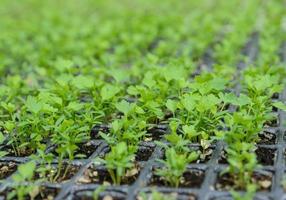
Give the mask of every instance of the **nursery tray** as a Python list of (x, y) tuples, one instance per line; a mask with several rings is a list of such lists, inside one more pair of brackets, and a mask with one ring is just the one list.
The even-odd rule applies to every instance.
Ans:
[[(185, 200), (225, 200), (232, 199), (229, 189), (232, 184), (227, 175), (219, 176), (220, 172), (227, 167), (224, 148), (225, 144), (219, 141), (210, 146), (210, 152), (209, 156), (194, 163), (190, 163), (184, 176), (187, 183), (176, 188), (173, 188), (166, 185), (152, 172), (161, 165), (156, 161), (164, 156), (164, 151), (152, 141), (149, 142), (141, 142), (136, 157), (137, 172), (127, 180), (120, 185), (107, 185), (104, 191), (100, 193), (100, 197), (109, 196), (114, 200), (121, 200), (125, 199), (129, 200), (138, 199), (141, 192), (150, 193), (155, 189), (160, 192), (171, 195), (176, 195), (176, 199)], [(56, 183), (40, 183), (43, 193), (42, 198), (52, 197), (57, 200), (65, 199), (70, 200), (86, 200), (93, 199), (92, 195), (93, 191), (103, 185), (105, 179), (109, 176), (104, 166), (93, 166), (93, 159), (99, 156), (103, 157), (109, 150), (108, 145), (97, 136), (99, 131), (109, 132), (109, 125), (100, 125), (93, 128), (91, 132), (92, 138), (87, 147), (83, 145), (81, 150), (88, 152), (89, 158), (74, 160), (72, 163), (69, 177)], [(278, 110), (278, 120), (269, 127), (265, 127), (264, 131), (260, 134), (261, 140), (257, 147), (256, 151), (258, 162), (262, 167), (254, 173), (254, 179), (259, 182), (263, 187), (258, 189), (255, 199), (260, 200), (269, 200), (286, 199), (286, 197), (281, 182), (286, 170), (285, 163), (285, 151), (286, 145), (285, 141), (286, 137), (285, 132), (286, 129), (281, 122), (284, 122), (286, 118), (285, 113)], [(28, 156), (22, 157), (5, 156), (0, 159), (1, 178), (3, 181), (0, 186), (0, 198), (5, 199), (5, 194), (10, 192), (9, 186), (11, 183), (11, 176), (16, 170), (19, 164), (29, 161)], [(238, 71), (242, 70), (258, 57), (258, 34), (254, 33), (245, 47), (242, 52), (248, 59), (237, 63)], [(168, 134), (168, 125), (155, 125), (150, 128), (149, 132), (155, 140), (162, 140), (164, 134)], [(284, 62), (286, 61), (286, 43), (282, 45), (281, 56)], [(210, 53), (207, 51), (205, 65), (211, 66), (213, 62), (210, 58)], [(279, 100), (286, 101), (286, 89), (282, 93), (277, 96)], [(240, 94), (240, 85), (237, 83), (234, 89), (236, 94)], [(191, 144), (190, 148), (199, 148), (200, 144)], [(234, 111), (236, 107), (230, 107), (229, 112)], [(47, 150), (53, 152), (53, 146)], [(57, 165), (56, 160), (52, 164)], [(92, 176), (96, 173), (96, 178)], [(239, 79), (239, 73), (236, 78)], [(8, 148), (3, 145), (2, 148)]]

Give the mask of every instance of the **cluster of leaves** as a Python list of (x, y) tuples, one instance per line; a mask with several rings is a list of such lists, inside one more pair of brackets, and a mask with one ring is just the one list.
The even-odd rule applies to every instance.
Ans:
[[(278, 121), (277, 116), (273, 111), (273, 107), (286, 111), (284, 103), (271, 100), (283, 90), (285, 84), (284, 80), (285, 74), (285, 70), (280, 66), (281, 60), (277, 57), (283, 36), (276, 23), (281, 23), (281, 16), (274, 15), (274, 12), (282, 12), (277, 3), (267, 3), (263, 9), (268, 10), (268, 12), (262, 12), (261, 15), (268, 15), (268, 18), (262, 18), (266, 21), (258, 21), (258, 26), (264, 26), (258, 28), (261, 34), (259, 45), (260, 47), (260, 55), (254, 65), (254, 67), (247, 67), (242, 73), (241, 86), (242, 84), (242, 92), (238, 98), (236, 98), (237, 103), (232, 104), (236, 106), (236, 110), (232, 115), (228, 115), (225, 119), (228, 131), (226, 131), (223, 139), (228, 145), (226, 149), (229, 166), (223, 173), (227, 172), (234, 177), (235, 183), (234, 189), (244, 189), (248, 192), (241, 196), (238, 192), (232, 192), (234, 199), (253, 199), (255, 192), (259, 187), (253, 178), (253, 174), (260, 166), (258, 163), (255, 152), (256, 148), (256, 144), (259, 140), (258, 132), (260, 134), (264, 127), (269, 125), (272, 126), (276, 123), (284, 123)], [(274, 33), (280, 36), (277, 43), (271, 40), (270, 31), (273, 35), (273, 31), (277, 31)]]
[(123, 178), (125, 174), (127, 169), (131, 169), (134, 166), (133, 161), (135, 160), (135, 156), (134, 152), (136, 151), (136, 147), (131, 146), (127, 146), (127, 144), (123, 142), (121, 142), (116, 145), (111, 147), (111, 151), (107, 154), (106, 154), (104, 159), (98, 158), (96, 158), (95, 163), (96, 164), (104, 164), (108, 170), (109, 173), (114, 184), (120, 184), (122, 179)]
[[(255, 153), (256, 144), (259, 140), (258, 134), (277, 117), (272, 112), (272, 106), (285, 111), (285, 105), (281, 102), (270, 99), (284, 88), (285, 69), (281, 67), (281, 60), (276, 56), (281, 42), (286, 39), (283, 30), (283, 7), (279, 1), (245, 0), (235, 0), (231, 1), (217, 0), (187, 1), (181, 4), (172, 0), (164, 1), (112, 1), (66, 0), (58, 2), (54, 0), (42, 2), (34, 0), (25, 0), (16, 4), (8, 0), (1, 0), (0, 5), (1, 28), (0, 44), (0, 142), (6, 149), (1, 149), (0, 156), (31, 156), (32, 160), (37, 161), (37, 172), (44, 181), (56, 182), (58, 178), (67, 174), (72, 160), (87, 156), (80, 153), (80, 145), (92, 139), (90, 131), (94, 125), (109, 125), (109, 132), (100, 131), (97, 137), (104, 139), (111, 149), (104, 157), (94, 160), (106, 167), (114, 184), (121, 184), (127, 171), (135, 167), (135, 155), (141, 142), (150, 140), (149, 129), (158, 124), (168, 124), (168, 134), (163, 135), (163, 142), (156, 141), (165, 151), (165, 158), (159, 161), (161, 167), (155, 171), (156, 175), (162, 177), (169, 186), (177, 187), (184, 181), (183, 176), (187, 169), (187, 165), (205, 154), (206, 150), (220, 138), (227, 144), (226, 151), (229, 166), (226, 172), (230, 173), (235, 181), (234, 189), (247, 189), (249, 193), (246, 198), (251, 198), (256, 187), (251, 177), (258, 165)], [(241, 50), (253, 32), (259, 32), (259, 46), (261, 57), (250, 67), (243, 71), (236, 70), (237, 63), (245, 58), (241, 56)], [(23, 174), (23, 167), (19, 167), (19, 173), (12, 179), (18, 184), (35, 178), (32, 173)], [(25, 186), (14, 187), (11, 198), (17, 195), (20, 200), (33, 189)], [(215, 64), (209, 66), (204, 59), (211, 48)], [(242, 87), (242, 92), (238, 95), (232, 91), (239, 80)], [(202, 147), (200, 151), (194, 151), (188, 146), (192, 143), (197, 143)], [(52, 164), (54, 160), (59, 162), (56, 170)], [(46, 152), (49, 146), (55, 147), (51, 153)], [(233, 113), (229, 111), (230, 106), (236, 108)], [(155, 193), (153, 199), (163, 198)], [(30, 168), (35, 169), (34, 164), (29, 163)], [(239, 198), (239, 194), (233, 193), (235, 198)]]

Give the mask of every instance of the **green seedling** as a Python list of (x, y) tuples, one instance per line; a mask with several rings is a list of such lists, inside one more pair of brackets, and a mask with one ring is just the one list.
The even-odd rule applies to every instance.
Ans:
[(259, 166), (257, 162), (256, 156), (254, 152), (255, 148), (253, 144), (252, 144), (244, 142), (240, 143), (234, 143), (229, 146), (226, 150), (228, 156), (227, 160), (228, 160), (229, 165), (227, 168), (224, 172), (228, 172), (229, 174), (233, 176), (236, 188), (245, 188), (245, 186), (252, 183), (252, 177), (254, 170), (258, 168)]
[(100, 186), (96, 188), (93, 193), (93, 200), (99, 200), (100, 198), (100, 193), (104, 192), (106, 188), (106, 186)]
[(116, 145), (111, 147), (111, 151), (104, 157), (104, 159), (97, 158), (95, 162), (97, 164), (104, 164), (104, 165), (107, 169), (114, 184), (118, 185), (121, 184), (122, 179), (124, 176), (126, 172), (126, 170), (130, 169), (135, 166), (134, 165), (135, 153), (134, 155), (135, 150), (134, 147), (128, 147), (126, 143), (122, 142), (121, 142)]
[[(32, 200), (37, 196), (39, 191), (39, 187), (32, 182), (31, 182), (33, 178), (35, 169), (36, 169), (36, 165), (35, 162), (31, 161), (30, 162), (23, 164), (19, 165), (16, 173), (12, 175), (12, 187), (11, 185), (12, 191), (8, 194), (7, 199), (12, 199), (16, 198), (20, 200), (23, 200), (27, 198), (27, 194)], [(29, 184), (26, 183), (29, 181)]]
[(139, 195), (139, 198), (143, 200), (163, 200), (161, 199), (168, 200), (175, 200), (177, 195), (175, 194), (177, 193), (168, 194), (164, 194), (159, 192), (155, 190), (154, 191), (153, 189), (151, 194), (143, 193), (142, 191)]
[(169, 184), (174, 187), (179, 187), (180, 182), (182, 181), (182, 177), (184, 173), (187, 169), (187, 164), (197, 159), (198, 155), (194, 152), (193, 152), (189, 154), (177, 154), (174, 148), (170, 148), (168, 149), (167, 149), (165, 154), (166, 158), (166, 160), (159, 160), (163, 165), (163, 167), (159, 169), (156, 169), (155, 173), (156, 175), (161, 177)]

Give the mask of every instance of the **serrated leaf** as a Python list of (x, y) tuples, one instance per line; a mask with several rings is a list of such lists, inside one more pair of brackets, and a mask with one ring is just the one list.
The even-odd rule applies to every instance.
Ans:
[(100, 94), (102, 98), (102, 100), (108, 100), (114, 97), (120, 90), (121, 89), (117, 86), (115, 86), (108, 84), (106, 85), (104, 85), (101, 90), (100, 93)]
[(132, 108), (131, 104), (124, 100), (121, 101), (117, 103), (116, 104), (115, 106), (117, 109), (118, 110), (126, 115), (132, 110)]
[(38, 102), (36, 98), (32, 96), (28, 96), (26, 101), (25, 105), (29, 111), (30, 111), (36, 114), (40, 112), (39, 111), (42, 109), (42, 105), (43, 106), (41, 102)]
[(62, 72), (66, 70), (68, 70), (72, 68), (73, 66), (73, 62), (70, 60), (69, 60), (62, 58), (58, 58), (55, 62), (55, 68)]
[(127, 89), (128, 94), (133, 95), (138, 95), (139, 93), (139, 92), (135, 86), (129, 86)]
[(166, 103), (166, 107), (173, 113), (176, 111), (177, 107), (177, 102), (173, 100), (168, 99)]
[(81, 75), (76, 77), (72, 80), (73, 85), (77, 88), (80, 89), (89, 89), (93, 87), (94, 83), (94, 81), (92, 77), (90, 76), (85, 76)]
[(77, 102), (70, 102), (67, 107), (67, 109), (74, 111), (78, 111), (82, 109), (84, 106), (85, 105)]

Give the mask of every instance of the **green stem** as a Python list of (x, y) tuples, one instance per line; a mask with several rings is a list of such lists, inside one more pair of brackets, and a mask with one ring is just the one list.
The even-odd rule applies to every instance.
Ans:
[(58, 162), (58, 166), (57, 173), (54, 178), (53, 181), (55, 182), (57, 180), (61, 173), (62, 167), (62, 156), (60, 156)]
[(71, 164), (70, 166), (70, 162), (69, 162), (64, 172), (63, 177), (64, 179), (66, 177), (67, 173), (70, 168)]
[(111, 177), (113, 183), (118, 184), (116, 182), (116, 178), (113, 170), (112, 169), (107, 171), (109, 172), (109, 173)]

